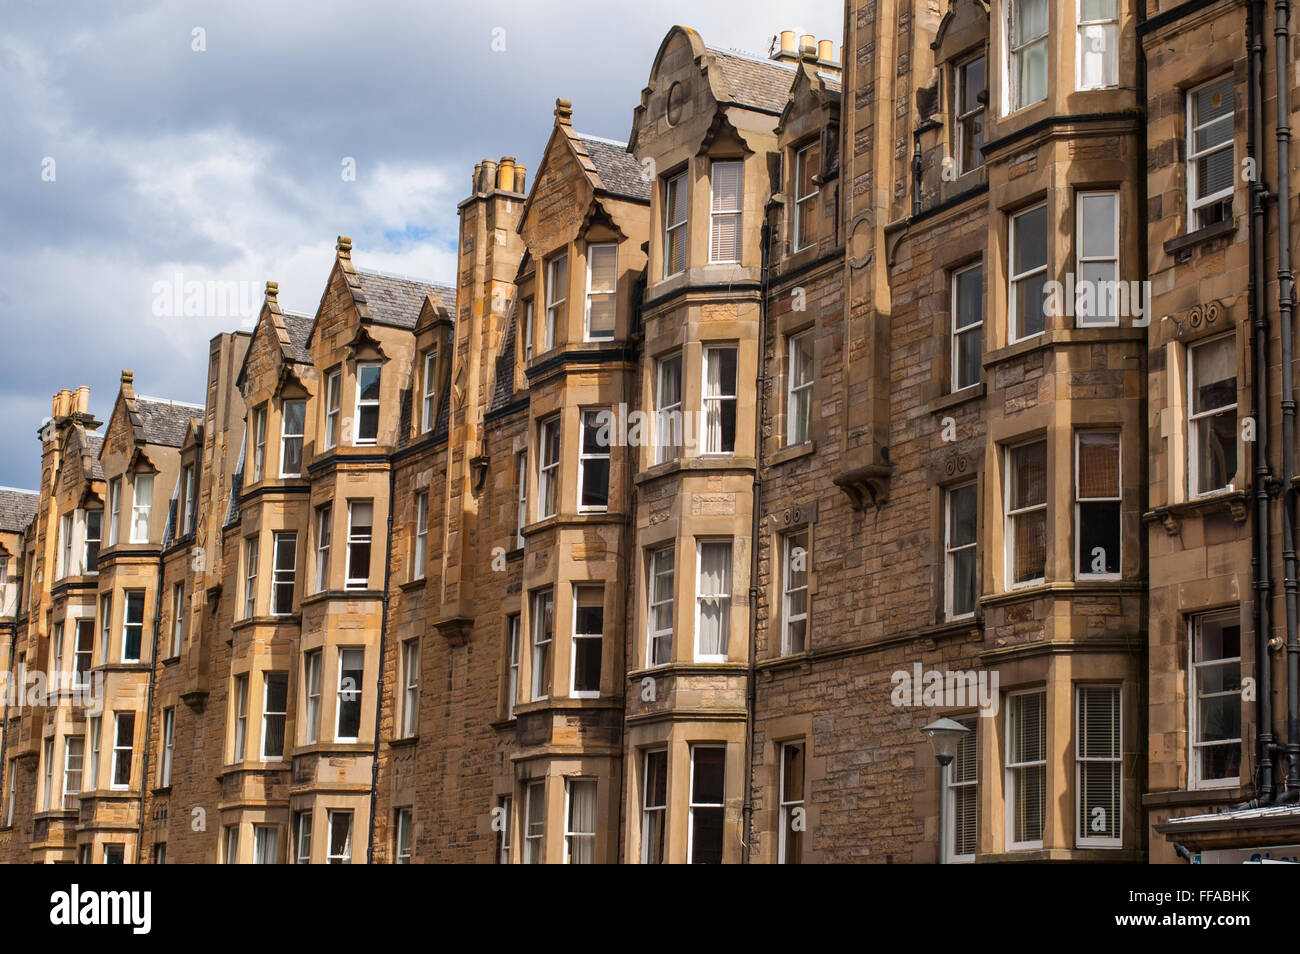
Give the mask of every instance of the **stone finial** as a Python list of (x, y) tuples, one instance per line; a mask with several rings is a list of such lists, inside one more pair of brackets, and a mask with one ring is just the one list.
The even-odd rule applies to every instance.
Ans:
[(572, 102), (558, 97), (556, 101), (556, 106), (554, 114), (558, 125), (572, 126)]
[(132, 385), (134, 378), (134, 371), (124, 369), (121, 373), (121, 383), (124, 385)]
[(343, 258), (350, 259), (352, 248), (352, 242), (351, 237), (339, 235), (336, 246), (339, 257)]
[(265, 295), (267, 299), (272, 300), (277, 299), (278, 293), (278, 282), (268, 280), (266, 283)]

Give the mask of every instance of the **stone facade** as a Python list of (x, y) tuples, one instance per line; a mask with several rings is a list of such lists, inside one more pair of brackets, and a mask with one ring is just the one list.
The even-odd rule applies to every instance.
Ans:
[[(254, 331), (213, 338), (203, 407), (138, 398), (129, 371), (101, 440), (84, 391), (56, 396), (38, 495), (0, 496), (1, 642), (11, 671), (84, 667), (104, 684), (102, 706), (64, 697), (4, 714), (0, 860), (266, 863), (1157, 861), (1296, 841), (1299, 741), (1288, 735), (1287, 669), (1300, 655), (1287, 624), (1287, 508), (1294, 508), (1280, 328), (1293, 296), (1279, 196), (1274, 53), (1264, 52), (1262, 6), (1219, 0), (1160, 9), (1120, 3), (1080, 25), (1069, 6), (1009, 0), (914, 4), (848, 1), (842, 50), (785, 33), (767, 60), (708, 48), (695, 31), (674, 26), (656, 53), (625, 143), (577, 132), (572, 102), (560, 99), (533, 183), (513, 157), (478, 163), (463, 203), (454, 288), (359, 269), (343, 236), (315, 315), (284, 313), (272, 281)], [(943, 717), (966, 729), (944, 770), (922, 729)], [(68, 562), (97, 511), (105, 529), (95, 573)], [(131, 493), (151, 476), (153, 511), (136, 533)], [(80, 739), (84, 782), (45, 790), (75, 762)]]

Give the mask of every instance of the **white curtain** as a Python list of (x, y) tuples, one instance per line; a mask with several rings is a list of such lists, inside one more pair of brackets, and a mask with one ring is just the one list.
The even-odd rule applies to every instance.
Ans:
[(570, 797), (570, 863), (579, 864), (593, 864), (595, 860), (594, 856), (596, 821), (596, 783), (592, 781), (571, 782)]
[(731, 544), (727, 543), (702, 543), (700, 550), (700, 563), (698, 589), (700, 603), (699, 612), (699, 654), (706, 656), (725, 656), (727, 651), (731, 573)]

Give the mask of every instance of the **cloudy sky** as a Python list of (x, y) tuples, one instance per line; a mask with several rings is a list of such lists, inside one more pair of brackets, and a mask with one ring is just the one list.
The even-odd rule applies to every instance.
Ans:
[[(0, 297), (0, 485), (35, 488), (40, 476), (36, 429), (49, 414), (52, 393), (89, 384), (93, 411), (106, 420), (122, 368), (132, 368), (138, 393), (201, 402), (207, 342), (217, 332), (250, 325), (252, 315), (192, 316), (165, 314), (161, 282), (239, 282), (256, 309), (266, 279), (280, 281), (280, 303), (289, 310), (315, 313), (338, 234), (351, 234), (358, 265), (451, 284), (455, 275), (456, 203), (467, 195), (474, 162), (513, 154), (533, 172), (551, 125), (555, 97), (571, 98), (578, 130), (623, 140), (663, 34), (676, 22), (694, 27), (709, 46), (764, 54), (773, 35), (786, 28), (841, 42), (844, 6), (833, 0), (511, 0), (372, 2), (78, 2), (74, 0), (3, 0), (0, 51), (0, 220), (7, 261)], [(343, 164), (355, 160), (355, 181), (344, 181)]]

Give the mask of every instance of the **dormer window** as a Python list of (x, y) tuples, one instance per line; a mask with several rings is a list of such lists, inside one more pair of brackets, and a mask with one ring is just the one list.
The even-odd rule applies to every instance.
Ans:
[(567, 313), (567, 254), (561, 254), (547, 262), (546, 277), (546, 317), (544, 351), (548, 351), (555, 347), (559, 328), (563, 326)]
[(686, 266), (687, 221), (687, 190), (686, 173), (682, 172), (665, 180), (664, 197), (664, 211), (665, 229), (663, 249), (664, 255), (664, 279), (668, 278), (685, 270)]
[(154, 478), (152, 474), (138, 473), (134, 479), (134, 493), (130, 543), (149, 543)]
[(122, 483), (122, 478), (118, 477), (111, 480), (109, 486), (110, 509), (109, 546), (113, 546), (118, 543), (120, 522)]
[(253, 430), (254, 438), (253, 459), (254, 465), (253, 469), (252, 482), (256, 483), (261, 481), (264, 475), (267, 414), (266, 405), (254, 409), (254, 421)]
[(431, 431), (434, 425), (435, 399), (435, 375), (437, 356), (437, 349), (432, 349), (424, 353), (422, 392), (421, 421), (421, 433), (427, 433)]
[(534, 347), (534, 299), (530, 297), (524, 302), (524, 362), (532, 362)]
[(743, 188), (743, 163), (738, 161), (714, 161), (711, 168), (710, 257), (710, 263), (736, 263), (740, 262)]
[(357, 393), (355, 445), (372, 445), (377, 442), (380, 410), (381, 376), (381, 365), (377, 363), (358, 364), (357, 375)]
[(194, 528), (195, 504), (194, 489), (195, 466), (191, 464), (184, 468), (182, 479), (182, 534), (187, 535), (193, 532)]
[(87, 510), (85, 516), (82, 572), (86, 574), (96, 573), (102, 536), (102, 510)]
[(328, 373), (326, 385), (326, 422), (325, 445), (327, 449), (337, 446), (339, 435), (339, 424), (341, 401), (341, 371), (336, 369)]
[(617, 245), (611, 243), (587, 246), (586, 340), (606, 340), (615, 337), (617, 275)]
[(281, 464), (281, 477), (297, 477), (301, 475), (303, 455), (303, 439), (305, 431), (305, 410), (306, 402), (302, 400), (288, 400), (283, 402), (282, 411)]
[(986, 87), (985, 57), (981, 54), (954, 67), (955, 150), (958, 176), (983, 166), (982, 148), (984, 141), (984, 104), (981, 99)]
[(797, 151), (795, 163), (795, 191), (794, 246), (796, 252), (813, 245), (817, 239), (817, 223), (815, 215), (815, 202), (819, 193), (819, 186), (816, 181), (821, 171), (821, 154), (820, 141), (806, 145)]

